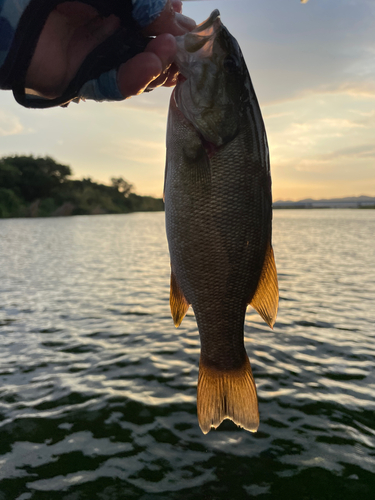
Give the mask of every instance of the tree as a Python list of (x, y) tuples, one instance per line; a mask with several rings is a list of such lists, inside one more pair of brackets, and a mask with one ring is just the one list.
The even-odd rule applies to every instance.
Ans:
[(71, 175), (71, 170), (69, 166), (59, 164), (50, 157), (43, 158), (30, 156), (15, 156), (11, 157), (5, 157), (0, 160), (0, 187), (3, 187), (14, 190), (15, 194), (26, 201), (31, 203), (37, 199), (46, 198), (53, 196), (53, 190), (66, 180), (67, 177)]
[(132, 192), (133, 186), (121, 177), (111, 179), (112, 185), (97, 184), (90, 177), (79, 180), (70, 179), (72, 172), (69, 166), (60, 164), (50, 157), (38, 158), (31, 156), (13, 156), (0, 158), (0, 218), (7, 217), (27, 216), (34, 217), (39, 216), (114, 213), (127, 213), (137, 211), (148, 211), (163, 210), (162, 200), (139, 196)]
[(0, 218), (4, 218), (17, 216), (22, 215), (22, 202), (15, 194), (11, 189), (0, 187)]
[(111, 179), (112, 187), (116, 189), (123, 194), (124, 197), (128, 197), (131, 192), (132, 192), (133, 188), (133, 186), (121, 177), (116, 178), (112, 177)]

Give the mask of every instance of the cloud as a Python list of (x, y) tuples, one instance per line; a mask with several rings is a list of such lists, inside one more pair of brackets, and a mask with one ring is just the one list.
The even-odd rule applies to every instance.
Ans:
[(367, 80), (356, 77), (351, 80), (334, 82), (320, 85), (312, 89), (306, 90), (294, 96), (294, 99), (299, 99), (308, 95), (331, 94), (338, 94), (361, 98), (375, 99), (375, 81), (369, 79)]
[(16, 135), (21, 133), (25, 130), (20, 121), (17, 117), (10, 113), (0, 110), (0, 136), (7, 136)]
[(357, 146), (335, 149), (325, 153), (316, 153), (319, 149), (314, 149), (311, 153), (304, 156), (296, 157), (276, 154), (271, 156), (273, 168), (280, 170), (280, 168), (283, 172), (290, 171), (316, 173), (324, 174), (329, 172), (334, 173), (339, 177), (343, 175), (344, 171), (348, 173), (350, 172), (355, 176), (370, 170), (374, 171), (373, 164), (375, 157), (375, 145), (371, 144), (363, 144)]
[(303, 8), (293, 2), (284, 2), (269, 0), (266, 8), (261, 4), (245, 7), (249, 12), (248, 16), (244, 13), (239, 22), (239, 29), (234, 25), (233, 33), (239, 39), (261, 103), (269, 103), (287, 99), (298, 98), (308, 92), (346, 92), (354, 94), (374, 95), (375, 85), (373, 76), (375, 69), (373, 23), (375, 9), (373, 0), (329, 2), (316, 1)]
[(357, 121), (341, 118), (324, 118), (301, 122), (296, 122), (292, 123), (286, 133), (293, 135), (298, 135), (315, 133), (315, 136), (341, 136), (340, 131), (353, 128), (364, 127), (365, 125)]
[[(366, 122), (371, 120), (373, 116), (360, 117), (340, 108), (330, 109), (330, 113), (326, 116), (313, 117), (310, 110), (305, 114), (302, 101), (299, 106), (301, 110), (296, 109), (288, 114), (283, 115), (269, 114), (266, 120), (271, 157), (272, 161), (279, 162), (288, 159), (306, 158), (308, 156), (325, 153), (334, 150), (344, 149), (346, 147), (359, 145), (371, 135), (371, 128)], [(324, 108), (330, 106), (323, 104), (316, 106), (315, 114), (324, 113)]]
[(362, 159), (375, 158), (375, 144), (363, 144), (353, 147), (344, 148), (333, 151), (330, 153), (324, 154), (317, 156), (317, 159), (321, 161), (330, 161), (333, 159), (337, 160), (348, 159)]
[(375, 134), (375, 97), (342, 92), (332, 92), (318, 93), (310, 92), (299, 98), (273, 104), (266, 107), (264, 113), (270, 147), (273, 182), (276, 197), (290, 197), (295, 199), (318, 196), (319, 189), (329, 195), (347, 195), (364, 193), (373, 194), (375, 175), (374, 165), (375, 149), (373, 138)]
[(351, 110), (351, 114), (361, 117), (356, 119), (356, 123), (363, 125), (365, 127), (375, 127), (375, 110), (369, 111)]
[[(135, 96), (123, 102), (114, 105), (114, 109), (117, 109), (120, 113), (123, 112), (124, 106), (129, 110), (147, 112), (154, 115), (159, 115), (159, 118), (165, 119), (169, 104), (171, 89), (163, 87), (148, 93), (144, 93), (138, 96)], [(150, 118), (155, 120), (155, 116)]]
[(281, 169), (284, 173), (288, 172), (316, 174), (318, 173), (322, 176), (335, 176), (339, 178), (343, 176), (350, 177), (363, 176), (373, 169), (370, 165), (375, 158), (375, 145), (371, 143), (351, 147), (336, 149), (326, 153), (316, 154), (311, 154), (304, 157), (296, 158), (274, 157), (274, 167)]
[(107, 154), (120, 160), (129, 163), (129, 162), (137, 164), (150, 165), (154, 165), (159, 166), (164, 164), (165, 156), (165, 144), (160, 142), (138, 139), (125, 139), (120, 141), (112, 141), (112, 143), (106, 147), (101, 149), (101, 153)]

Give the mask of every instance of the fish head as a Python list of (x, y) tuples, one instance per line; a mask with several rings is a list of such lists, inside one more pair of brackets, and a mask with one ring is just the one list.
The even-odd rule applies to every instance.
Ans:
[(177, 106), (184, 115), (193, 125), (203, 139), (217, 147), (221, 146), (227, 143), (237, 135), (248, 97), (246, 86), (248, 75), (247, 68), (238, 43), (221, 22), (219, 10), (215, 10), (207, 20), (198, 26), (191, 32), (176, 38), (178, 48), (175, 62), (180, 70), (180, 78), (174, 93), (174, 98)]

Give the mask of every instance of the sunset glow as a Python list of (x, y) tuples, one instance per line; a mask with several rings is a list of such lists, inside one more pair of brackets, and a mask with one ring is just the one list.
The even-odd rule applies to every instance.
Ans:
[[(333, 197), (360, 195), (375, 196), (375, 124), (374, 35), (375, 5), (372, 0), (309, 1), (305, 6), (296, 0), (258, 2), (254, 0), (187, 1), (183, 12), (200, 23), (217, 7), (223, 22), (240, 43), (258, 96), (267, 130), (270, 149), (274, 200)], [(77, 177), (89, 177), (107, 183), (112, 176), (122, 176), (134, 185), (138, 193), (161, 196), (163, 188), (166, 124), (170, 89), (159, 89), (151, 93), (120, 103), (89, 103), (71, 104), (68, 109), (32, 111), (21, 108), (9, 92), (0, 92), (0, 156), (19, 154), (50, 155), (60, 162), (69, 164)]]

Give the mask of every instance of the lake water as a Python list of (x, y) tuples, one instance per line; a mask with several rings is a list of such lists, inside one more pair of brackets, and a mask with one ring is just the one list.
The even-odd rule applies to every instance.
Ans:
[(199, 338), (192, 310), (176, 331), (169, 313), (169, 260), (162, 213), (61, 218), (0, 220), (0, 500), (118, 500), (127, 499), (240, 500), (374, 499), (375, 481), (375, 210), (278, 210), (274, 212), (274, 245), (280, 285), (280, 312), (273, 332), (250, 307), (245, 324), (245, 339), (258, 389), (261, 424), (256, 435), (241, 430), (229, 421), (205, 436), (199, 429), (196, 414), (196, 387), (198, 374)]

